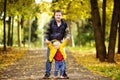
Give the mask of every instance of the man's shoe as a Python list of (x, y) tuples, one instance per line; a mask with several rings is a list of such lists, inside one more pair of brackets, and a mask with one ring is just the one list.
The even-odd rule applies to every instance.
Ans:
[(42, 78), (45, 79), (49, 79), (50, 75), (48, 74), (44, 74), (46, 75)]
[(66, 75), (68, 74), (65, 74), (63, 75), (64, 79), (68, 79), (70, 78)]

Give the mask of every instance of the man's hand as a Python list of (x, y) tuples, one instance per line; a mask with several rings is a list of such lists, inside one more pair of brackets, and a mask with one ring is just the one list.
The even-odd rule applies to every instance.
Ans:
[(45, 39), (45, 43), (48, 44), (51, 42), (47, 39)]
[(70, 37), (66, 37), (66, 40), (70, 40)]

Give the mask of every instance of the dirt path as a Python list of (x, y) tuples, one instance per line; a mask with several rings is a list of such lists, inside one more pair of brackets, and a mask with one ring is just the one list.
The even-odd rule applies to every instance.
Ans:
[[(46, 49), (33, 49), (29, 50), (27, 54), (25, 54), (22, 58), (18, 60), (14, 63), (4, 69), (0, 69), (0, 80), (42, 80), (42, 78), (44, 75), (45, 69), (46, 53)], [(67, 54), (67, 58), (66, 62), (67, 66), (67, 73), (70, 79), (68, 80), (110, 80), (112, 79), (101, 76), (100, 75), (91, 73), (91, 72), (82, 66), (77, 64), (75, 61), (75, 60), (71, 54)], [(54, 61), (52, 65), (51, 77), (53, 76), (54, 68)], [(50, 79), (53, 80), (55, 79)]]

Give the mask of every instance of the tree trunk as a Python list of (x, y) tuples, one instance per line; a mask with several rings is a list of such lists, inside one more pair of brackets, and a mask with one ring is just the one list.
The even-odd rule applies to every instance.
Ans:
[(66, 21), (68, 22), (69, 29), (71, 37), (70, 38), (70, 45), (73, 47), (75, 47), (74, 41), (74, 37), (72, 33), (71, 20)]
[(92, 12), (91, 11), (93, 24), (95, 38), (96, 50), (96, 51), (98, 55), (98, 57), (101, 62), (105, 61), (105, 57), (104, 56), (106, 53), (106, 48), (104, 42), (103, 37), (102, 33), (103, 35), (102, 30), (101, 24), (100, 20), (101, 22), (100, 18), (98, 6), (97, 0), (90, 0), (91, 4), (91, 8)]
[(78, 21), (76, 22), (77, 26), (77, 34), (78, 32), (77, 37), (78, 41), (77, 45), (80, 46), (81, 45), (80, 40), (81, 40), (80, 37), (80, 26)]
[(111, 27), (109, 40), (108, 53), (108, 62), (112, 63), (116, 61), (114, 61), (115, 49), (116, 38), (117, 32), (117, 27), (119, 19), (119, 15), (120, 5), (120, 0), (114, 0), (114, 6), (112, 18)]
[(21, 28), (24, 28), (24, 16), (22, 16), (21, 19)]
[[(102, 30), (104, 43), (105, 45), (105, 37), (106, 25), (106, 0), (103, 0), (103, 4), (102, 8), (103, 8), (102, 21)], [(104, 54), (104, 57), (107, 58), (106, 55), (108, 54)]]
[(120, 14), (119, 17), (119, 22), (118, 33), (118, 52), (116, 53), (120, 54)]
[[(23, 33), (24, 35), (22, 36), (25, 36), (25, 32), (24, 25), (24, 16), (22, 16), (21, 19), (21, 28), (23, 29)], [(23, 38), (22, 42), (25, 48), (25, 38)]]
[[(72, 44), (69, 44), (73, 47), (75, 47), (74, 38), (72, 31), (71, 22), (72, 22), (71, 19), (68, 19), (69, 28), (71, 37), (70, 38), (70, 43)], [(71, 0), (68, 4), (67, 9), (67, 13), (70, 13), (70, 10), (69, 12), (71, 5), (72, 1)]]
[[(103, 4), (102, 8), (103, 8), (102, 21), (102, 27), (103, 39), (105, 42), (105, 35), (106, 23), (106, 0), (103, 0)], [(105, 54), (105, 56), (106, 56), (106, 55)]]
[(6, 20), (5, 22), (6, 14), (6, 6), (7, 0), (4, 0), (4, 21), (3, 19), (4, 27), (4, 32), (3, 30), (4, 34), (4, 39), (3, 37), (4, 41), (3, 39), (4, 43), (4, 49), (2, 50), (6, 51)]
[(18, 15), (18, 45), (20, 48), (21, 44), (21, 30), (20, 21), (20, 17)]
[(10, 46), (11, 44), (11, 17), (9, 15), (8, 27), (8, 38), (7, 45)]
[(29, 26), (28, 24), (29, 28), (29, 36), (28, 43), (28, 47), (31, 48), (31, 23), (29, 18), (28, 22)]
[(24, 48), (26, 43), (26, 39), (25, 36), (26, 38), (25, 32), (26, 34), (25, 29), (25, 27), (23, 27), (23, 35), (24, 33), (23, 37), (24, 35), (23, 42)]
[(72, 47), (75, 47), (74, 39), (74, 35), (72, 33), (71, 35)]
[(11, 46), (13, 46), (13, 34), (14, 22), (14, 15), (12, 18), (12, 27), (11, 31), (12, 29), (11, 34)]

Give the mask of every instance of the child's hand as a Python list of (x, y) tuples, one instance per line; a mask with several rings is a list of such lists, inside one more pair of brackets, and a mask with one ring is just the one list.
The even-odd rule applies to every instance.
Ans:
[(50, 42), (47, 38), (45, 41), (46, 44), (49, 44)]

